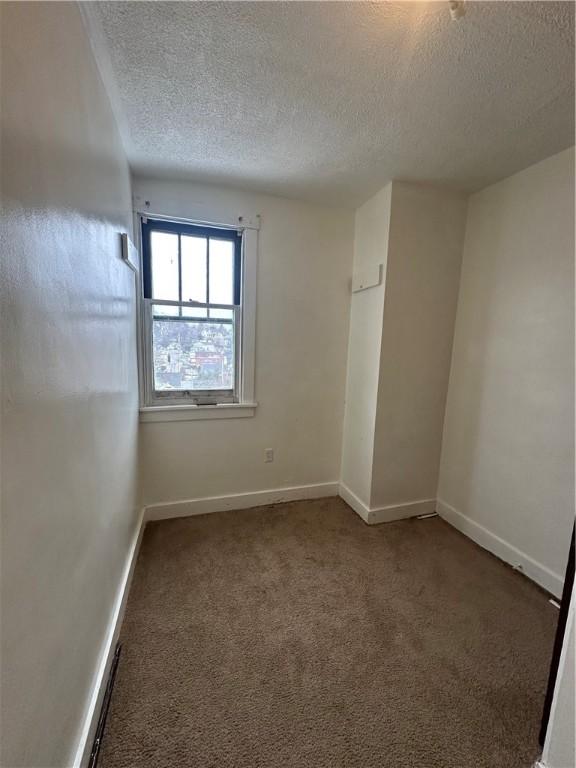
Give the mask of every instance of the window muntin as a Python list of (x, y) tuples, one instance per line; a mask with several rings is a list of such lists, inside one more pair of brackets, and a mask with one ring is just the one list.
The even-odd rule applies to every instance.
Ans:
[(145, 341), (145, 399), (147, 405), (191, 402), (198, 404), (238, 402), (240, 358), (242, 236), (235, 230), (142, 218), (142, 235)]

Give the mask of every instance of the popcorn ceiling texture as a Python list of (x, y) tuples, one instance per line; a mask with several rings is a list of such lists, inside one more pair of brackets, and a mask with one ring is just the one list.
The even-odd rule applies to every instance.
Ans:
[(114, 84), (129, 161), (137, 175), (179, 177), (252, 188), (258, 191), (354, 206), (368, 198), (392, 178), (448, 184), (462, 190), (477, 190), (574, 144), (574, 4), (547, 2), (468, 2), (466, 18), (453, 23), (446, 2), (283, 2), (93, 3), (90, 13), (100, 27), (99, 60), (107, 59), (103, 71), (114, 73)]
[(152, 523), (146, 529), (122, 633), (123, 648), (99, 768), (173, 768), (190, 765), (199, 768), (528, 768), (538, 755), (537, 739), (557, 614), (542, 591), (437, 518), (367, 527), (343, 501), (334, 498)]

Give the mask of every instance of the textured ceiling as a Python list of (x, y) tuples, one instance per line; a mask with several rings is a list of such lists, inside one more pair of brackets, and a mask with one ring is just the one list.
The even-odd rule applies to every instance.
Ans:
[(469, 2), (465, 18), (451, 22), (447, 2), (91, 2), (91, 34), (99, 61), (117, 107), (129, 160), (136, 173), (221, 183), (306, 199), (356, 206), (393, 178), (447, 184), (462, 190), (477, 190), (574, 143), (574, 4), (570, 2)]

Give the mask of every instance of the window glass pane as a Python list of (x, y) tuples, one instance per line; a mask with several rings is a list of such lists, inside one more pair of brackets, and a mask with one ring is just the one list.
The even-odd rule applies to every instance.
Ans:
[(205, 308), (182, 307), (182, 317), (201, 318), (208, 318), (208, 310)]
[(210, 322), (191, 319), (170, 320), (162, 318), (153, 320), (153, 332), (154, 385), (156, 390), (166, 391), (173, 390), (214, 390), (234, 388), (234, 323), (223, 320)]
[(233, 319), (234, 311), (230, 309), (221, 309), (209, 308), (209, 317), (213, 319), (214, 318), (231, 320)]
[(178, 234), (152, 231), (151, 236), (152, 295), (154, 299), (179, 301), (178, 242)]
[(182, 236), (181, 243), (182, 273), (182, 301), (195, 301), (206, 303), (207, 299), (206, 292), (206, 286), (207, 274), (206, 269), (207, 239), (202, 237)]
[(233, 298), (234, 244), (230, 241), (218, 240), (210, 238), (210, 244), (209, 267), (209, 303), (224, 304), (233, 304)]
[(180, 316), (180, 306), (178, 305), (173, 306), (169, 305), (154, 305), (153, 310), (154, 319), (158, 316), (163, 317), (174, 317), (176, 318)]

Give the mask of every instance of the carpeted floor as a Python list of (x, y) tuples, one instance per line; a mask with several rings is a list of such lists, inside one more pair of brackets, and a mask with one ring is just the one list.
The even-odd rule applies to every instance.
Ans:
[(335, 498), (153, 523), (146, 529), (122, 633), (123, 650), (100, 760), (102, 768), (528, 768), (538, 754), (537, 735), (557, 614), (540, 590), (437, 518), (367, 527), (343, 501)]

